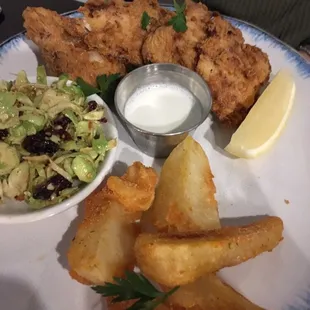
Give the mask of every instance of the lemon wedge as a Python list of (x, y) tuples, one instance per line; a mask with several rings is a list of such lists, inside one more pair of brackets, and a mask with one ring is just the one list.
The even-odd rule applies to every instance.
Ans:
[(290, 73), (284, 70), (280, 70), (259, 98), (244, 120), (236, 131), (232, 136), (231, 141), (225, 149), (226, 151), (235, 156), (243, 158), (254, 158), (264, 153), (272, 146), (284, 127), (288, 118), (293, 105), (296, 89), (294, 80)]

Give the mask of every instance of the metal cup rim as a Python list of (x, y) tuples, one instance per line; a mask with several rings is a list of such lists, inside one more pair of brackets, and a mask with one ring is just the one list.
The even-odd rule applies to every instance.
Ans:
[[(143, 134), (152, 136), (163, 137), (168, 137), (180, 135), (190, 132), (194, 130), (202, 124), (208, 117), (210, 113), (212, 105), (212, 97), (209, 86), (201, 76), (197, 73), (187, 68), (177, 64), (167, 63), (155, 63), (153, 64), (147, 64), (133, 70), (124, 76), (118, 85), (115, 92), (114, 99), (116, 110), (121, 119), (125, 122), (127, 126), (131, 126), (137, 131)], [(184, 130), (174, 132), (164, 133), (157, 133), (139, 128), (129, 121), (126, 118), (120, 110), (117, 100), (117, 97), (120, 90), (125, 81), (133, 75), (134, 75), (139, 71), (145, 70), (145, 68), (165, 66), (178, 68), (180, 74), (184, 71), (189, 73), (194, 76), (194, 78), (201, 82), (204, 86), (210, 98), (210, 105), (209, 110), (205, 117), (200, 119), (196, 124)]]

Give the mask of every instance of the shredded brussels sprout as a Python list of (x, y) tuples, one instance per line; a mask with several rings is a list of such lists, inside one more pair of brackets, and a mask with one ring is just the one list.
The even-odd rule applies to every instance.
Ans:
[(116, 141), (106, 139), (101, 124), (105, 114), (103, 107), (94, 102), (88, 103), (82, 90), (75, 82), (69, 83), (68, 76), (64, 74), (55, 82), (48, 86), (46, 72), (44, 66), (38, 66), (36, 83), (30, 83), (24, 70), (18, 73), (15, 82), (0, 81), (0, 199), (6, 198), (18, 198), (18, 200), (24, 200), (35, 210), (56, 204), (75, 194), (84, 184), (92, 182), (97, 175), (100, 164), (105, 158), (106, 153), (116, 145)]

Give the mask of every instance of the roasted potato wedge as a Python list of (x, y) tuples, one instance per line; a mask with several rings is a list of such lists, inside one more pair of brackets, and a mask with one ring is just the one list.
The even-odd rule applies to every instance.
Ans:
[(113, 281), (113, 276), (123, 276), (124, 270), (129, 270), (134, 268), (135, 260), (134, 254), (132, 250), (137, 236), (139, 232), (135, 224), (128, 220), (127, 216), (120, 205), (116, 202), (107, 201), (103, 200), (97, 211), (93, 213), (91, 218), (85, 219), (80, 226), (68, 252), (68, 261), (71, 269), (79, 276), (88, 281), (88, 283), (99, 285), (107, 281)]
[[(174, 150), (164, 164), (156, 192), (156, 198), (151, 208), (143, 214), (142, 219), (143, 226), (147, 228), (155, 226), (159, 231), (188, 233), (192, 231), (204, 231), (220, 227), (216, 201), (214, 201), (215, 189), (208, 159), (199, 145), (193, 139), (189, 137)], [(207, 274), (194, 282), (180, 287), (177, 291), (166, 300), (165, 305), (171, 310), (240, 310), (258, 310), (262, 308), (252, 303), (228, 285), (223, 282), (219, 277), (214, 274)], [(181, 183), (186, 173), (188, 174), (187, 180), (207, 180), (201, 182), (199, 186), (191, 188), (190, 196), (188, 197), (188, 190), (179, 190), (187, 185)], [(206, 204), (202, 207), (198, 200), (192, 197), (201, 197), (202, 193), (210, 193), (205, 196), (211, 198), (211, 203)], [(173, 205), (174, 214), (182, 214), (183, 217), (167, 216), (167, 210)], [(200, 209), (203, 213), (203, 222), (200, 217), (192, 216), (192, 212), (197, 213)], [(203, 163), (200, 170), (193, 163)], [(192, 164), (186, 155), (191, 156)], [(184, 209), (189, 212), (183, 213)], [(120, 310), (125, 308), (114, 308)], [(208, 217), (211, 213), (212, 217)], [(189, 203), (187, 206), (185, 202)]]
[(155, 234), (141, 234), (137, 239), (135, 245), (135, 252), (138, 265), (144, 274), (160, 284), (170, 287), (192, 283), (204, 274), (215, 272), (225, 267), (234, 266), (255, 257), (260, 254), (266, 251), (271, 251), (282, 239), (283, 227), (283, 223), (281, 219), (277, 217), (267, 217), (252, 224), (241, 227), (226, 227), (219, 229), (205, 232), (195, 233), (179, 233), (171, 234), (167, 233)]
[(141, 220), (143, 227), (154, 226), (159, 232), (171, 232), (180, 231), (193, 232), (202, 230), (219, 228), (220, 226), (217, 204), (215, 197), (215, 187), (213, 182), (213, 178), (208, 159), (202, 148), (192, 137), (188, 136), (184, 141), (175, 148), (165, 162), (161, 171), (153, 205), (148, 211), (144, 213)]
[[(137, 301), (135, 300), (131, 300), (114, 303), (112, 303), (112, 298), (108, 298), (106, 299), (107, 303), (107, 309), (112, 310), (125, 310), (130, 309), (130, 307)], [(186, 310), (182, 308), (175, 308), (173, 307), (171, 308), (163, 304), (161, 304), (156, 307), (156, 310)], [(250, 308), (249, 310), (251, 310)]]
[(169, 309), (180, 310), (184, 310), (188, 309), (195, 310), (261, 310), (264, 309), (254, 304), (223, 282), (214, 274), (209, 274), (200, 278), (193, 283), (180, 287), (175, 293), (170, 296), (166, 302)]
[(78, 281), (84, 284), (94, 284), (98, 285), (113, 281), (113, 277), (117, 276), (121, 278), (126, 270), (132, 270), (135, 264), (134, 247), (135, 240), (139, 232), (139, 226), (135, 221), (140, 218), (142, 211), (150, 207), (154, 197), (157, 178), (155, 171), (151, 168), (147, 168), (137, 161), (129, 168), (123, 177), (110, 177), (105, 187), (99, 191), (90, 195), (86, 200), (85, 205), (85, 217), (79, 226), (75, 237), (72, 242), (67, 255), (70, 268), (70, 275)]

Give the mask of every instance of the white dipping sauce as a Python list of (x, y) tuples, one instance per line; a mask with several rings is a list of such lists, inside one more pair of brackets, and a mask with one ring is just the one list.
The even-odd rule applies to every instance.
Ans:
[(201, 117), (201, 107), (199, 102), (195, 96), (185, 88), (175, 84), (151, 84), (137, 89), (129, 98), (126, 104), (124, 114), (126, 119), (137, 127), (141, 129), (156, 133), (166, 133), (187, 130), (198, 122)]

